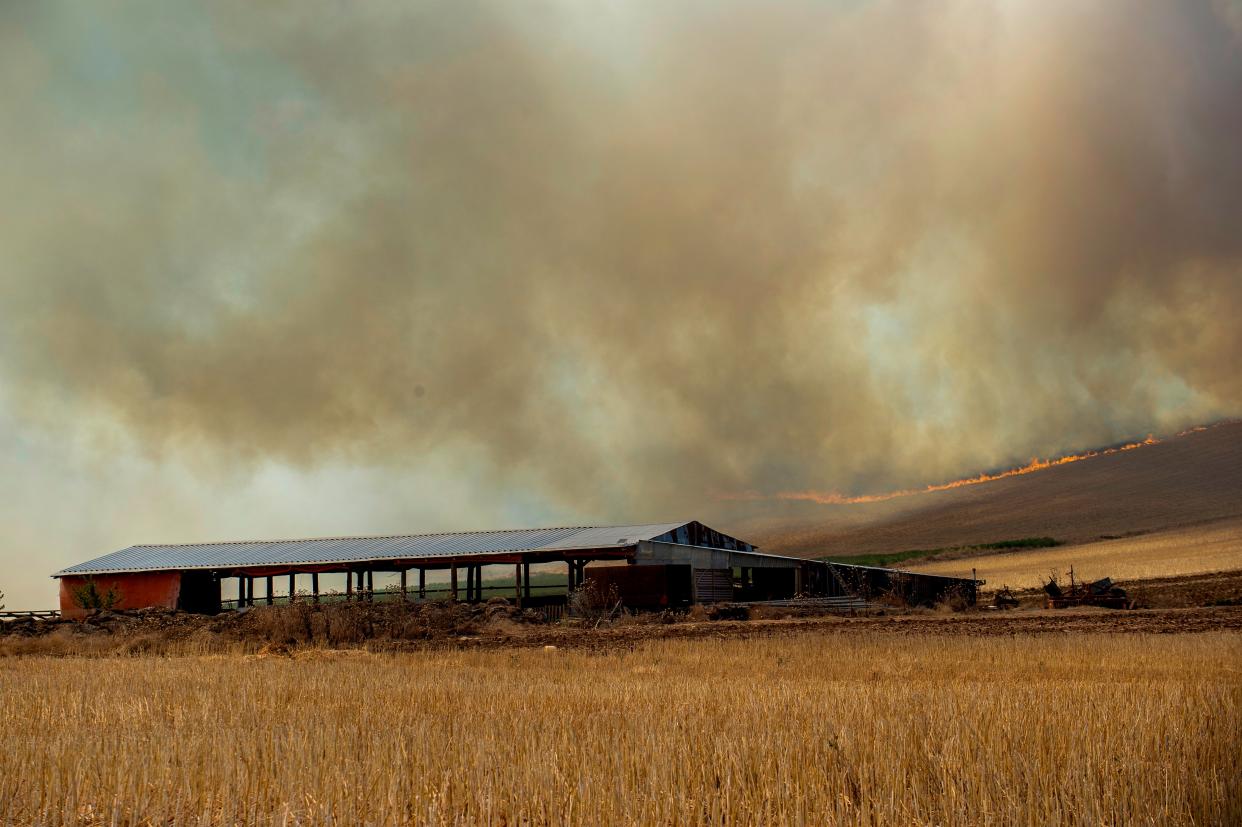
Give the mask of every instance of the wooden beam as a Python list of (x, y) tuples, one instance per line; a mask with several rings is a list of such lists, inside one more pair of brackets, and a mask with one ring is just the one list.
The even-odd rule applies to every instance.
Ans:
[(266, 577), (266, 601), (267, 605), (273, 605), (273, 576), (270, 575)]
[(353, 598), (353, 572), (346, 570), (346, 600), (350, 602)]
[(407, 599), (407, 569), (402, 569), (400, 573), (400, 584), (401, 600), (404, 601)]
[(296, 574), (290, 572), (289, 577), (289, 602), (291, 603), (294, 601), (296, 592)]
[(458, 599), (458, 575), (457, 566), (454, 564), (451, 568), (451, 599), (455, 601)]
[(320, 602), (318, 572), (314, 572), (311, 574), (312, 580), (312, 588), (313, 602), (317, 604)]
[(531, 594), (530, 571), (530, 562), (524, 562), (521, 564), (522, 568), (523, 598), (529, 601)]
[(419, 575), (418, 580), (418, 595), (419, 599), (425, 599), (426, 595), (426, 573), (425, 568), (421, 567), (418, 570)]
[(523, 564), (517, 563), (515, 566), (515, 597), (516, 605), (522, 607), (523, 587)]
[(367, 600), (372, 601), (374, 597), (374, 588), (373, 569), (368, 568), (366, 572), (367, 586), (366, 585)]

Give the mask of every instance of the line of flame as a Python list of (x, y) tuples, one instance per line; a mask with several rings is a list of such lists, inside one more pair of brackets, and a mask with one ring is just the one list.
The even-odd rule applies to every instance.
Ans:
[(752, 492), (734, 495), (727, 495), (724, 499), (741, 500), (772, 499), (792, 501), (807, 501), (822, 504), (858, 504), (880, 502), (902, 497), (981, 484), (1005, 478), (1027, 474), (1051, 467), (1118, 453), (1160, 443), (1160, 440), (1149, 434), (1145, 439), (1115, 447), (1062, 456), (1050, 459), (1033, 458), (1028, 464), (995, 473), (982, 473), (976, 476), (914, 488), (875, 494), (849, 496), (836, 492), (827, 492), (811, 490), (779, 492), (771, 496), (765, 496)]

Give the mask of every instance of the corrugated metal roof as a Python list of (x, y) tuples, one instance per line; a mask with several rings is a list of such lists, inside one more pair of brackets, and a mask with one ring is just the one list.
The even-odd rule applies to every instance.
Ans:
[(53, 576), (99, 574), (158, 570), (219, 569), (298, 564), (327, 564), (439, 557), (482, 555), (509, 552), (611, 548), (659, 538), (689, 523), (672, 523), (603, 527), (573, 527), (411, 535), (157, 545), (136, 545), (59, 571)]

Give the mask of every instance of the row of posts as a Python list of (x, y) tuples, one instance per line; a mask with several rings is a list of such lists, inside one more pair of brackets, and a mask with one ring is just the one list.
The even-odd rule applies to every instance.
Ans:
[[(374, 593), (374, 571), (369, 569), (358, 569), (346, 571), (345, 600), (372, 600)], [(482, 565), (467, 565), (465, 569), (465, 602), (479, 602), (483, 601)], [(531, 599), (530, 562), (515, 563), (515, 592), (519, 606)], [(238, 575), (238, 606), (255, 606), (255, 576)], [(584, 571), (588, 560), (568, 560), (568, 583), (570, 591), (580, 587), (584, 579)], [(451, 566), (449, 591), (453, 600), (459, 600), (459, 567)], [(426, 568), (417, 568), (418, 574), (416, 597), (426, 599)], [(268, 606), (274, 603), (274, 575), (267, 575), (266, 579), (266, 591), (263, 599)], [(312, 583), (310, 598), (313, 603), (320, 603), (319, 573), (311, 572)], [(409, 597), (408, 570), (402, 569), (400, 573), (400, 596), (403, 601)], [(289, 573), (288, 578), (288, 600), (296, 601), (296, 573)]]

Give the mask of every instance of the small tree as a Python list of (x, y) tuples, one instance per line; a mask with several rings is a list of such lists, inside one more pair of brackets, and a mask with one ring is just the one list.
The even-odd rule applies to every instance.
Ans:
[(106, 590), (101, 590), (92, 576), (87, 576), (84, 583), (73, 591), (72, 596), (75, 604), (82, 609), (110, 610), (119, 603), (121, 598), (121, 593), (114, 585), (110, 585)]

